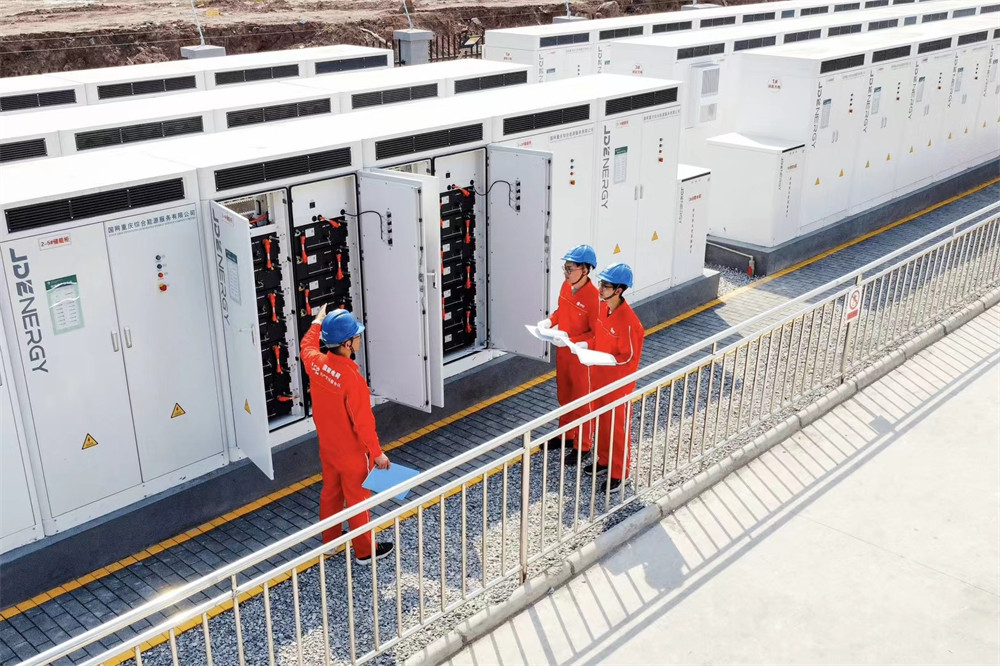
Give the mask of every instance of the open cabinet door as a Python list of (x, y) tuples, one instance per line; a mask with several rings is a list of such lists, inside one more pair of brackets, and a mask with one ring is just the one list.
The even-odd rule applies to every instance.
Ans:
[(491, 145), (488, 149), (488, 196), (489, 320), (491, 347), (523, 356), (545, 360), (549, 359), (549, 345), (533, 337), (525, 328), (525, 324), (532, 325), (549, 316), (550, 242), (551, 153)]
[(366, 356), (370, 384), (374, 394), (429, 413), (432, 405), (443, 405), (441, 293), (439, 272), (440, 242), (437, 226), (439, 218), (436, 178), (380, 170), (359, 172), (360, 236), (363, 256)]
[(248, 219), (218, 203), (211, 201), (210, 206), (214, 237), (217, 288), (220, 300), (224, 340), (226, 351), (230, 394), (237, 447), (270, 478), (274, 478), (272, 458), (268, 437), (268, 423), (258, 327), (256, 292), (250, 237), (250, 225)]

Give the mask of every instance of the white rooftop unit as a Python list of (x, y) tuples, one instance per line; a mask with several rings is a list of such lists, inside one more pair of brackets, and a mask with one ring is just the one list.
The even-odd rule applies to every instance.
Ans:
[(733, 130), (733, 115), (745, 112), (742, 107), (732, 103), (738, 83), (737, 54), (764, 47), (849, 35), (917, 23), (924, 15), (944, 13), (949, 17), (960, 16), (967, 11), (978, 12), (982, 4), (980, 0), (958, 1), (945, 0), (940, 2), (900, 5), (858, 12), (848, 12), (779, 21), (771, 21), (707, 31), (692, 31), (618, 40), (606, 46), (605, 72), (609, 73), (641, 75), (680, 80), (687, 84), (682, 119), (685, 130), (681, 146), (681, 160), (697, 164), (704, 159), (705, 139)]
[(907, 4), (913, 0), (872, 0), (852, 2), (819, 2), (804, 0), (788, 0), (776, 2), (751, 4), (700, 10), (696, 12), (669, 12), (495, 30), (487, 30), (485, 38), (484, 57), (491, 60), (518, 62), (532, 66), (535, 80), (544, 81), (603, 72), (606, 45), (612, 40), (663, 33), (721, 27), (858, 10), (867, 10), (894, 4)]
[(0, 114), (8, 116), (51, 108), (64, 108), (74, 105), (86, 104), (86, 95), (82, 84), (64, 78), (58, 74), (41, 74), (15, 77), (0, 78)]
[[(989, 16), (930, 23), (831, 40), (765, 48), (741, 54), (738, 103), (744, 111), (734, 124), (748, 142), (764, 136), (788, 146), (805, 145), (805, 156), (797, 162), (802, 171), (797, 221), (771, 237), (774, 245), (821, 227), (948, 174), (957, 165), (970, 166), (975, 158), (972, 140), (963, 143), (958, 137), (978, 112), (965, 111), (954, 89), (964, 72), (987, 72), (996, 20)], [(710, 162), (718, 189), (724, 192), (736, 186), (723, 170), (727, 152), (720, 148), (724, 138), (736, 149), (744, 149), (737, 138), (718, 137)], [(741, 209), (725, 212), (721, 204), (712, 207), (712, 233), (722, 235), (719, 230), (739, 228), (738, 220), (755, 216), (741, 201)], [(969, 95), (965, 103), (978, 105), (981, 95)], [(745, 235), (726, 237), (757, 243)], [(959, 50), (968, 50), (969, 56), (959, 58)]]
[[(66, 90), (64, 80), (82, 87), (82, 100), (78, 87), (77, 103), (96, 104), (144, 96), (173, 94), (186, 91), (211, 89), (267, 80), (306, 77), (357, 70), (392, 67), (392, 55), (390, 50), (348, 45), (329, 46), (275, 51), (219, 57), (71, 71), (58, 73), (56, 80), (41, 79), (44, 75), (0, 79), (0, 97), (19, 95), (19, 90), (28, 90), (31, 95)], [(32, 100), (16, 101), (22, 108)]]
[(206, 134), (260, 124), (319, 115), (334, 114), (372, 106), (454, 94), (456, 88), (461, 92), (521, 84), (527, 81), (526, 66), (475, 60), (463, 60), (401, 68), (391, 68), (326, 77), (315, 77), (196, 92), (166, 97), (136, 99), (116, 104), (53, 110), (7, 118), (0, 126), (0, 163), (56, 156), (190, 134)]

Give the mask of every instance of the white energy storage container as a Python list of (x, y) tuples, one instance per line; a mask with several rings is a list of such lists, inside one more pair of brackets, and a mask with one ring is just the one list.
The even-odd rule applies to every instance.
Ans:
[(948, 1), (893, 6), (863, 11), (841, 12), (781, 21), (770, 21), (713, 30), (665, 33), (647, 37), (616, 40), (605, 47), (607, 54), (604, 69), (607, 73), (641, 75), (684, 81), (688, 94), (682, 106), (683, 137), (680, 160), (698, 163), (704, 159), (705, 139), (731, 131), (745, 109), (732, 103), (738, 88), (737, 62), (740, 54), (764, 47), (863, 33), (918, 21), (928, 15), (946, 12), (948, 19), (968, 11), (979, 12), (982, 2), (954, 2)]
[(56, 74), (40, 74), (27, 76), (9, 77), (0, 79), (0, 112), (4, 117), (51, 108), (65, 108), (69, 106), (86, 104), (86, 99), (83, 84), (66, 79)]
[(705, 168), (682, 164), (677, 169), (677, 209), (674, 239), (673, 269), (675, 282), (679, 284), (701, 276), (704, 268), (708, 225), (708, 210), (710, 205), (711, 171)]
[[(534, 79), (540, 82), (604, 72), (610, 43), (619, 39), (710, 28), (715, 28), (787, 19), (826, 15), (859, 10), (869, 11), (890, 5), (888, 0), (832, 3), (796, 0), (777, 1), (698, 10), (694, 12), (669, 12), (486, 31), (484, 53), (485, 59), (517, 62), (532, 66)], [(905, 5), (913, 0), (897, 0), (891, 5)], [(948, 18), (948, 9), (942, 9), (936, 14), (944, 14), (943, 18)], [(934, 4), (945, 4), (936, 0)]]
[[(948, 108), (949, 89), (957, 72), (955, 45), (962, 34), (981, 34), (985, 26), (994, 24), (991, 17), (974, 17), (882, 31), (809, 44), (765, 48), (741, 54), (739, 103), (745, 111), (739, 118), (737, 130), (750, 137), (778, 137), (792, 145), (806, 145), (801, 203), (798, 209), (798, 234), (806, 233), (911, 189), (915, 185), (941, 177), (949, 162), (948, 152), (937, 147), (948, 140), (950, 117), (959, 112)], [(716, 186), (723, 192), (734, 186), (721, 169), (725, 156), (716, 142), (709, 163), (715, 173)], [(939, 55), (929, 58), (933, 71), (918, 72), (917, 63), (929, 48), (940, 48)], [(910, 111), (922, 103), (927, 109), (913, 124), (909, 122)], [(989, 57), (981, 55), (981, 69), (985, 69)], [(766, 234), (779, 239), (788, 234)]]
[[(160, 96), (196, 90), (202, 90), (270, 80), (317, 76), (363, 69), (387, 68), (392, 66), (392, 52), (386, 49), (344, 45), (328, 46), (237, 55), (62, 72), (57, 75), (38, 75), (0, 79), (0, 96), (13, 111), (46, 107), (41, 96), (51, 93), (67, 100), (71, 90), (77, 104), (100, 104), (143, 96)], [(29, 95), (39, 95), (37, 107)]]
[(462, 60), (400, 68), (391, 68), (327, 77), (315, 77), (195, 92), (167, 97), (136, 99), (112, 105), (98, 105), (33, 113), (7, 119), (0, 125), (0, 163), (43, 158), (193, 134), (205, 134), (318, 115), (333, 114), (382, 105), (462, 93), (521, 84), (527, 81), (526, 66), (475, 60)]
[(99, 156), (30, 164), (3, 171), (0, 186), (4, 223), (0, 231), (3, 275), (0, 314), (14, 360), (18, 403), (26, 417), (24, 430), (46, 532), (51, 533), (76, 525), (220, 466), (225, 455), (208, 291), (194, 173), (184, 167), (134, 154), (126, 160)]
[[(42, 537), (41, 523), (19, 405), (17, 393), (13, 382), (12, 361), (3, 332), (3, 319), (0, 317), (0, 502), (3, 508), (0, 512), (0, 553)], [(16, 319), (25, 317), (33, 323), (35, 315), (32, 311), (22, 315), (18, 311)]]

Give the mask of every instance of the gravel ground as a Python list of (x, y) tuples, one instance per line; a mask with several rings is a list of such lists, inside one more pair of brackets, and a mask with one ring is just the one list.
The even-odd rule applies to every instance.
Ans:
[(760, 276), (748, 276), (746, 272), (719, 265), (708, 264), (705, 268), (720, 272), (719, 288), (718, 292), (719, 296), (723, 296), (739, 288), (750, 284), (760, 279)]
[[(951, 283), (955, 285), (966, 269), (985, 266), (981, 256), (972, 253), (960, 262), (945, 256), (929, 256), (906, 271), (884, 277), (865, 290), (861, 315), (849, 332), (843, 324), (844, 298), (830, 303), (816, 311), (771, 329), (713, 361), (706, 354), (704, 366), (637, 400), (632, 413), (632, 476), (624, 490), (607, 493), (604, 476), (596, 476), (590, 464), (577, 469), (562, 467), (560, 450), (531, 456), (527, 518), (529, 577), (561, 561), (571, 552), (765, 431), (836, 385), (845, 336), (850, 335), (852, 354), (847, 367), (868, 363), (951, 313), (919, 323), (943, 292), (927, 277), (947, 267), (962, 269)], [(397, 663), (487, 605), (506, 599), (518, 583), (522, 472), (520, 462), (511, 462), (489, 477), (399, 523), (397, 536), (391, 528), (381, 536), (396, 541), (401, 557), (384, 559), (375, 569), (351, 565), (352, 584), (348, 586), (345, 554), (331, 556), (325, 564), (330, 660), (336, 664), (351, 663), (349, 617), (354, 616), (356, 658), (375, 650), (375, 604), (380, 645), (418, 626), (446, 607), (444, 617), (399, 642), (392, 650), (373, 659), (376, 664)], [(297, 576), (300, 616), (296, 617), (292, 580), (277, 585), (268, 592), (275, 664), (294, 664), (306, 664), (323, 664), (325, 644), (320, 601), (319, 567), (313, 567)], [(264, 598), (260, 595), (240, 605), (243, 645), (247, 664), (267, 664), (269, 647)], [(228, 611), (209, 621), (215, 665), (237, 664), (234, 614)], [(180, 664), (206, 664), (202, 631), (194, 630), (177, 637)], [(168, 643), (144, 653), (142, 663), (157, 666), (172, 664)], [(750, 279), (730, 270), (722, 282), (732, 289)], [(614, 512), (604, 517), (606, 505)]]

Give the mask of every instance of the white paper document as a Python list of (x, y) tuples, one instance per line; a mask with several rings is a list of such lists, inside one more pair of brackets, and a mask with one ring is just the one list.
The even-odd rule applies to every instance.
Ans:
[(613, 355), (588, 349), (578, 344), (569, 341), (566, 333), (555, 329), (542, 329), (536, 326), (525, 325), (527, 330), (535, 337), (540, 340), (551, 343), (557, 346), (567, 346), (575, 354), (583, 365), (590, 366), (614, 366), (617, 362)]

